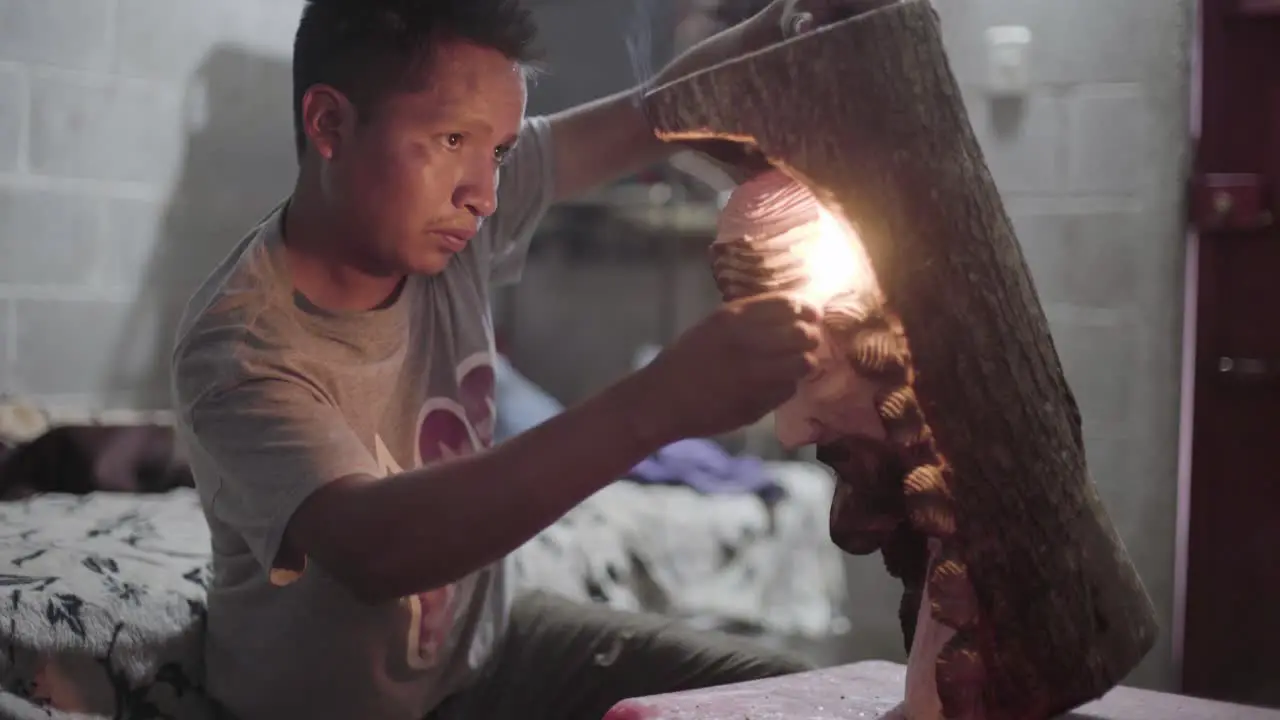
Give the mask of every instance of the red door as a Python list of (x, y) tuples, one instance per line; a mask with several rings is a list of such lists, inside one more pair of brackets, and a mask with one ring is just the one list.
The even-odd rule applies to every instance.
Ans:
[(1187, 585), (1182, 688), (1186, 694), (1280, 708), (1280, 225), (1274, 222), (1280, 203), (1280, 0), (1201, 0), (1201, 126), (1190, 206), (1199, 238), (1199, 277), (1193, 431), (1187, 555)]

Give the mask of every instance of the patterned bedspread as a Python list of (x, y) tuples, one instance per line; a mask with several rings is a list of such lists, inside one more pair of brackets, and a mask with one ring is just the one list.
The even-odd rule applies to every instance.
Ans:
[(205, 718), (211, 716), (199, 691), (201, 637), (208, 573), (209, 537), (194, 491), (185, 491), (159, 496), (97, 494), (88, 496), (46, 496), (0, 505), (0, 690), (0, 718), (69, 717), (45, 712), (49, 708), (107, 718)]
[[(212, 714), (200, 690), (204, 596), (208, 578), (208, 533), (193, 492), (183, 490), (160, 496), (109, 495), (45, 496), (0, 506), (0, 718), (209, 718)], [(841, 608), (844, 590), (841, 559), (825, 533), (832, 486), (828, 474), (816, 465), (778, 462), (770, 465), (787, 497), (770, 505), (755, 497), (705, 497), (685, 488), (644, 486), (623, 482), (602, 491), (516, 553), (516, 573), (522, 586), (548, 589), (583, 601), (664, 613), (704, 625), (788, 634), (825, 634)]]

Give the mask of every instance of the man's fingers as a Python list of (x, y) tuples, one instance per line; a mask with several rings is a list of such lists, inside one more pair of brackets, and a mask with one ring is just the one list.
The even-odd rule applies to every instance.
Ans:
[(816, 305), (794, 295), (785, 293), (773, 293), (753, 297), (740, 302), (740, 310), (753, 320), (764, 322), (819, 322), (822, 310)]
[(785, 360), (815, 353), (821, 345), (822, 333), (820, 327), (812, 323), (797, 323), (784, 327), (762, 328), (746, 340), (745, 351), (763, 359), (777, 358)]
[(769, 378), (772, 382), (777, 384), (777, 389), (784, 397), (794, 393), (796, 384), (813, 373), (818, 364), (818, 359), (814, 353), (802, 353), (784, 356), (766, 357), (757, 360), (757, 367), (761, 377)]
[(782, 21), (784, 36), (791, 37), (805, 33), (817, 28), (896, 4), (902, 0), (792, 0), (783, 14)]
[(817, 352), (813, 351), (802, 353), (800, 361), (796, 371), (800, 373), (800, 377), (806, 377), (813, 373), (820, 366), (820, 359)]
[(801, 299), (783, 294), (767, 296), (758, 296), (739, 306), (744, 323), (739, 328), (738, 340), (743, 351), (760, 356), (791, 356), (817, 350), (822, 341), (821, 312), (816, 306)]

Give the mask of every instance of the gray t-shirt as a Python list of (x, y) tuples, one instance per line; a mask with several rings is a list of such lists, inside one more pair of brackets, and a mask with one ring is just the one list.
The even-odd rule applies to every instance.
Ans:
[(313, 719), (416, 720), (469, 681), (486, 661), (504, 630), (512, 593), (502, 561), (440, 590), (376, 606), (364, 605), (314, 562), (299, 575), (272, 568), (288, 521), (301, 502), (326, 482), (357, 474), (384, 476), (489, 446), (494, 439), (494, 342), (489, 299), (492, 286), (518, 278), (531, 235), (553, 197), (552, 148), (547, 120), (530, 117), (500, 176), (497, 212), (440, 276), (410, 278), (393, 304), (373, 311), (346, 315), (325, 313), (295, 294), (282, 256), (280, 207), (246, 236), (193, 297), (180, 327), (173, 361), (174, 393), (181, 437), (189, 447), (197, 487), (212, 534), (214, 578), (210, 592), (206, 652), (208, 687), (241, 720)]

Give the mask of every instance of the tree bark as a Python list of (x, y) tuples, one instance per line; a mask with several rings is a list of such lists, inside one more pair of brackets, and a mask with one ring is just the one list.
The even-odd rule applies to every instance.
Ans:
[[(1087, 472), (1079, 411), (1062, 370), (1029, 270), (973, 131), (943, 47), (938, 19), (928, 0), (907, 0), (848, 19), (654, 89), (646, 96), (646, 108), (660, 138), (677, 142), (735, 141), (754, 149), (808, 187), (856, 231), (868, 253), (891, 316), (899, 321), (909, 349), (909, 382), (932, 453), (903, 485), (910, 533), (942, 540), (946, 579), (930, 581), (936, 617), (961, 630), (954, 639), (981, 657), (977, 691), (988, 720), (1049, 718), (1101, 696), (1121, 681), (1151, 649), (1158, 632), (1153, 607)], [(911, 489), (924, 483), (941, 487), (943, 522), (932, 524), (911, 514)], [(966, 621), (936, 593), (967, 577), (977, 617)], [(891, 553), (885, 544), (886, 561), (916, 565), (894, 573), (903, 577), (933, 572), (917, 536), (912, 553)], [(938, 684), (966, 682), (946, 675), (940, 666)], [(949, 717), (961, 716), (956, 704), (943, 703)]]

